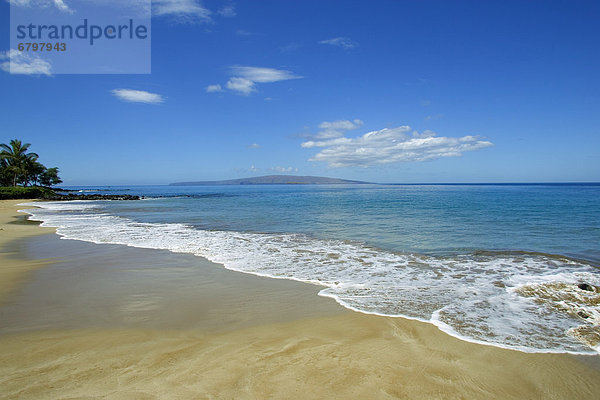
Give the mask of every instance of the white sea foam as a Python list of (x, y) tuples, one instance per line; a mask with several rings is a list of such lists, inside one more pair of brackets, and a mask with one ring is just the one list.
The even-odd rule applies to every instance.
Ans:
[(262, 276), (314, 283), (324, 286), (321, 295), (331, 297), (347, 308), (366, 313), (411, 318), (433, 323), (446, 333), (470, 341), (530, 352), (564, 352), (592, 354), (600, 348), (596, 339), (600, 320), (600, 294), (579, 289), (576, 283), (585, 282), (600, 288), (600, 275), (594, 267), (573, 260), (533, 254), (472, 254), (444, 257), (437, 257), (389, 252), (357, 242), (318, 239), (302, 234), (276, 234), (199, 230), (183, 224), (141, 223), (106, 213), (94, 203), (84, 202), (31, 203), (40, 208), (26, 210), (33, 220), (43, 221), (42, 225), (56, 227), (61, 237), (98, 243), (108, 243), (194, 254), (224, 265), (228, 269)]

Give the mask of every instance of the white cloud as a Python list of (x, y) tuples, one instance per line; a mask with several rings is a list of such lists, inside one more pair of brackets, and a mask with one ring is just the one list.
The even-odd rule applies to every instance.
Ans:
[(300, 76), (295, 76), (292, 72), (284, 70), (279, 70), (271, 68), (242, 66), (233, 66), (231, 68), (232, 74), (250, 80), (254, 82), (263, 83), (277, 82), (278, 81), (303, 78)]
[(261, 169), (259, 168), (258, 168), (253, 165), (249, 167), (248, 170), (250, 172), (257, 172)]
[(56, 7), (60, 10), (68, 13), (72, 13), (73, 11), (65, 4), (63, 0), (53, 0), (54, 3)]
[(233, 77), (226, 83), (226, 87), (231, 90), (237, 91), (245, 95), (249, 95), (251, 92), (255, 91), (255, 86), (254, 82), (248, 79), (237, 77)]
[(344, 132), (347, 131), (356, 129), (362, 125), (363, 125), (363, 121), (356, 119), (354, 121), (344, 120), (340, 120), (329, 122), (322, 122), (319, 126), (320, 130), (315, 136), (315, 138), (322, 139), (334, 138), (338, 137), (343, 136)]
[(458, 138), (438, 137), (433, 131), (426, 131), (421, 134), (413, 130), (408, 126), (402, 126), (395, 128), (387, 128), (376, 131), (369, 132), (361, 136), (353, 138), (343, 137), (336, 137), (319, 141), (311, 140), (302, 143), (301, 147), (310, 148), (318, 147), (323, 149), (308, 160), (326, 162), (332, 167), (347, 167), (356, 166), (367, 167), (380, 164), (403, 162), (425, 161), (445, 157), (459, 156), (466, 152), (492, 146), (492, 143), (475, 136), (466, 136)]
[(54, 5), (58, 9), (64, 12), (73, 13), (73, 10), (66, 4), (65, 4), (64, 0), (7, 0), (12, 6), (35, 7), (46, 7), (50, 5)]
[(6, 60), (0, 63), (0, 69), (11, 74), (38, 75), (44, 75), (51, 76), (51, 63), (35, 55), (31, 55), (24, 52), (20, 52), (14, 49), (10, 50), (3, 53), (0, 51), (0, 61)]
[(218, 10), (217, 12), (220, 16), (227, 17), (235, 17), (237, 14), (235, 10), (235, 6), (233, 5), (227, 5), (229, 6), (225, 6)]
[(226, 84), (226, 87), (231, 90), (236, 91), (244, 95), (249, 95), (251, 92), (256, 91), (256, 83), (270, 83), (293, 79), (298, 79), (303, 77), (295, 75), (289, 71), (270, 68), (243, 66), (234, 66), (229, 69), (233, 75)]
[(206, 87), (206, 92), (210, 93), (215, 92), (222, 92), (223, 90), (220, 84), (213, 84), (215, 85), (210, 85)]
[(248, 146), (249, 148), (253, 149), (257, 149), (261, 147), (260, 145), (256, 143), (252, 143), (252, 144)]
[(310, 140), (302, 143), (301, 146), (305, 148), (324, 147), (344, 144), (351, 143), (352, 139), (344, 137), (340, 138), (334, 138), (322, 140)]
[[(204, 6), (200, 0), (152, 0), (152, 8), (154, 15), (161, 16), (169, 16), (173, 17), (180, 22), (212, 22), (211, 16), (212, 12)], [(11, 5), (30, 7), (35, 6), (39, 6), (44, 7), (52, 4), (58, 9), (65, 12), (74, 13), (67, 3), (71, 0), (8, 0)], [(87, 0), (97, 3), (109, 4), (114, 3), (115, 6), (122, 7), (126, 7), (129, 5), (146, 9), (146, 0), (130, 0), (126, 1), (120, 0)], [(225, 17), (232, 17), (236, 15), (234, 6), (225, 6), (216, 13)]]
[(431, 120), (437, 120), (443, 118), (443, 114), (435, 114), (433, 115), (429, 115), (424, 118), (424, 120), (428, 121)]
[(151, 104), (158, 104), (164, 102), (164, 98), (161, 95), (144, 91), (128, 89), (115, 89), (110, 92), (118, 98), (124, 101), (129, 102), (133, 102)]
[(186, 22), (195, 22), (193, 21), (207, 22), (211, 22), (211, 11), (206, 8), (197, 0), (152, 0), (152, 3), (154, 14), (160, 16), (175, 16), (179, 21)]
[(358, 46), (358, 44), (350, 39), (345, 37), (338, 37), (334, 38), (320, 41), (317, 43), (322, 44), (331, 45), (341, 47), (345, 49), (350, 49), (354, 48)]
[(270, 171), (282, 173), (297, 172), (298, 172), (298, 168), (292, 167), (285, 167), (278, 166), (270, 168)]

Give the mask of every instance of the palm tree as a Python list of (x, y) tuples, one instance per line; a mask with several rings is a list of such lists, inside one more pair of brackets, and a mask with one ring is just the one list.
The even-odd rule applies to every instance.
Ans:
[(7, 186), (11, 185), (12, 181), (13, 181), (12, 174), (10, 174), (8, 165), (5, 159), (0, 156), (0, 186)]
[(4, 143), (0, 144), (0, 159), (2, 159), (8, 172), (12, 177), (12, 185), (15, 186), (19, 183), (23, 182), (25, 185), (31, 180), (30, 175), (30, 168), (37, 163), (38, 155), (32, 152), (27, 153), (27, 151), (31, 145), (28, 143), (23, 144), (20, 140), (12, 139), (8, 145)]
[(62, 181), (58, 174), (59, 171), (57, 167), (51, 167), (53, 168), (48, 168), (43, 171), (39, 176), (39, 180), (42, 185), (49, 187), (57, 184), (62, 183)]
[(46, 167), (42, 164), (35, 160), (27, 159), (25, 162), (25, 169), (24, 182), (25, 186), (31, 183), (34, 185), (37, 185), (41, 175), (46, 171)]

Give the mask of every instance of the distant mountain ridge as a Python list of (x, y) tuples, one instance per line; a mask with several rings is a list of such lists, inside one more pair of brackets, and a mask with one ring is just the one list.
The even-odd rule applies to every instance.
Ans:
[(188, 186), (211, 185), (257, 185), (280, 184), (362, 184), (368, 184), (369, 182), (324, 177), (308, 176), (278, 175), (270, 175), (268, 176), (254, 177), (238, 179), (215, 181), (178, 182), (169, 184), (172, 186)]

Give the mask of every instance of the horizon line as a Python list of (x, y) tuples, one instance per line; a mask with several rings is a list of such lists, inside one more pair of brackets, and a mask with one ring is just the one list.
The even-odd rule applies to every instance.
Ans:
[[(557, 181), (553, 182), (545, 181), (519, 182), (513, 182), (509, 181), (503, 182), (416, 182), (412, 183), (408, 182), (375, 182), (357, 181), (357, 183), (349, 183), (346, 185), (376, 185), (415, 186), (422, 185), (437, 186), (449, 185), (447, 186), (471, 185), (476, 186), (491, 185), (600, 185), (600, 181)], [(61, 187), (113, 187), (136, 186), (175, 186), (171, 183), (155, 183), (151, 184), (97, 184), (93, 185), (77, 184), (61, 185)], [(300, 184), (278, 183), (259, 183), (255, 184), (238, 185), (239, 186), (272, 186), (277, 185), (294, 186), (298, 185), (309, 186), (336, 186), (345, 185), (344, 183), (330, 184)], [(236, 186), (236, 185), (210, 184), (204, 185), (177, 185), (180, 186)]]

